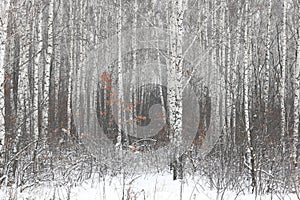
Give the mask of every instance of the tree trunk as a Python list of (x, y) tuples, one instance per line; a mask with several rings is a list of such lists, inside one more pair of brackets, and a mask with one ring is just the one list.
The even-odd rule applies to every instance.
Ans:
[(245, 40), (244, 47), (244, 66), (245, 70), (244, 79), (244, 99), (245, 119), (245, 127), (247, 143), (247, 158), (246, 163), (250, 168), (251, 177), (252, 183), (251, 182), (252, 189), (253, 193), (256, 187), (255, 169), (254, 156), (254, 152), (250, 127), (250, 111), (249, 86), (250, 88), (249, 82), (251, 75), (251, 71), (250, 69), (251, 65), (249, 65), (249, 54), (248, 56), (249, 48), (248, 25), (249, 21), (249, 9), (248, 0), (246, 0), (245, 3), (245, 23), (244, 42)]
[(55, 20), (57, 15), (56, 10), (56, 5), (55, 0), (53, 0), (50, 5), (51, 5), (51, 9), (50, 9), (52, 21), (52, 27), (51, 25), (52, 31), (51, 29), (52, 34), (52, 38), (51, 42), (52, 50), (50, 61), (49, 70), (49, 80), (48, 97), (49, 95), (48, 104), (48, 115), (47, 113), (48, 119), (48, 123), (47, 130), (48, 128), (47, 135), (47, 142), (51, 149), (52, 148), (55, 140), (56, 118), (56, 92), (55, 87), (56, 89), (55, 82), (56, 75), (55, 52), (55, 46), (56, 46), (55, 42), (56, 38), (54, 35), (56, 32), (56, 25), (57, 21)]
[(171, 143), (174, 147), (173, 158), (175, 160), (174, 165), (174, 179), (182, 179), (182, 163), (179, 159), (180, 155), (179, 149), (182, 142), (182, 127), (183, 101), (183, 87), (182, 83), (183, 69), (183, 16), (185, 9), (185, 2), (182, 0), (173, 0), (172, 2), (171, 27), (171, 44), (170, 48), (171, 52), (171, 63), (168, 70), (168, 95), (169, 111), (170, 117), (169, 115), (171, 131), (170, 135)]
[(4, 160), (6, 164), (9, 162), (13, 154), (14, 140), (16, 136), (15, 125), (16, 115), (15, 117), (14, 102), (15, 104), (14, 98), (15, 92), (13, 84), (15, 78), (12, 76), (16, 75), (13, 70), (15, 69), (16, 64), (14, 60), (14, 46), (15, 42), (13, 41), (15, 32), (16, 25), (15, 14), (14, 12), (16, 4), (16, 0), (11, 0), (10, 2), (8, 18), (7, 26), (6, 41), (4, 59), (4, 81), (3, 85), (4, 89), (4, 116), (5, 134), (4, 138), (5, 158)]
[(63, 1), (63, 7), (62, 24), (64, 28), (60, 37), (60, 62), (59, 77), (58, 100), (57, 120), (59, 131), (58, 129), (58, 134), (56, 140), (57, 144), (61, 144), (66, 142), (69, 137), (69, 115), (68, 111), (69, 99), (69, 91), (70, 65), (70, 52), (71, 48), (70, 43), (70, 35), (71, 37), (70, 30), (70, 4), (69, 0), (65, 0), (67, 1)]
[(294, 164), (296, 185), (300, 186), (299, 183), (300, 179), (299, 181), (300, 176), (298, 167), (298, 149), (297, 145), (299, 144), (299, 116), (300, 108), (299, 104), (300, 86), (300, 28), (298, 28), (298, 36), (296, 58), (296, 63), (294, 69), (294, 86), (295, 90), (294, 97), (294, 125), (293, 130), (292, 157), (292, 164)]
[(285, 156), (286, 149), (285, 148), (286, 126), (286, 122), (285, 117), (286, 119), (285, 96), (285, 88), (286, 80), (285, 82), (286, 72), (286, 45), (287, 41), (286, 36), (286, 16), (287, 14), (286, 9), (287, 5), (286, 0), (283, 0), (283, 22), (282, 41), (282, 51), (281, 70), (281, 74), (279, 86), (279, 97), (280, 101), (281, 119), (281, 144), (282, 152)]
[(122, 124), (123, 124), (123, 109), (122, 102), (124, 101), (123, 90), (124, 89), (123, 84), (123, 75), (122, 56), (122, 10), (122, 0), (119, 0), (119, 11), (117, 16), (118, 18), (118, 26), (117, 30), (118, 44), (118, 128), (118, 135), (117, 142), (116, 146), (121, 150), (122, 150), (123, 142), (125, 138), (124, 139), (124, 135), (122, 135), (122, 129), (124, 129), (125, 130)]

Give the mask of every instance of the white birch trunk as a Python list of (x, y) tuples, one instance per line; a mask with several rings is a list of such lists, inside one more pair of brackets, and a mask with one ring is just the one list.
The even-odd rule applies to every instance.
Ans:
[[(228, 39), (226, 43), (227, 48), (228, 48), (226, 56), (227, 57), (226, 76), (226, 110), (227, 108), (226, 114), (227, 118), (226, 122), (227, 130), (231, 131), (232, 129), (230, 121), (231, 121), (231, 115), (232, 105), (235, 103), (231, 100), (233, 100), (231, 93), (232, 93), (231, 86), (232, 85), (229, 85), (231, 77), (230, 71), (231, 69), (231, 37), (230, 26), (228, 26), (227, 29), (227, 33)], [(228, 22), (229, 22), (229, 19), (228, 6), (226, 6), (226, 10)]]
[(170, 46), (171, 62), (167, 69), (168, 73), (167, 78), (168, 90), (167, 92), (169, 109), (170, 135), (169, 135), (173, 152), (171, 152), (172, 157), (173, 179), (182, 179), (183, 172), (182, 171), (182, 164), (179, 159), (180, 155), (180, 146), (182, 143), (182, 130), (183, 100), (182, 102), (183, 94), (183, 83), (182, 85), (183, 72), (183, 16), (185, 8), (185, 4), (183, 0), (173, 0), (171, 8), (172, 10), (171, 14), (170, 27)]
[[(54, 9), (54, 0), (50, 0), (49, 5), (49, 7), (47, 13), (44, 15), (47, 15), (48, 21), (47, 25), (48, 39), (47, 37), (48, 43), (46, 52), (45, 63), (45, 78), (44, 87), (45, 87), (43, 95), (44, 101), (45, 99), (48, 103), (49, 97), (49, 91), (48, 89), (50, 85), (50, 68), (51, 60), (53, 53), (53, 48), (50, 41), (52, 41), (50, 38), (54, 37), (53, 31), (54, 15), (53, 17)], [(45, 119), (48, 119), (48, 107), (46, 107), (44, 113)], [(48, 127), (48, 120), (45, 120), (45, 128)], [(44, 146), (46, 145), (46, 141), (45, 139), (43, 144)], [(44, 135), (45, 137), (47, 136), (45, 135)], [(49, 15), (49, 19), (48, 17)]]
[(32, 109), (36, 110), (33, 114), (33, 123), (34, 131), (33, 140), (36, 142), (34, 146), (33, 152), (33, 156), (32, 161), (34, 162), (33, 167), (33, 172), (36, 173), (37, 171), (37, 161), (38, 141), (40, 136), (42, 131), (43, 131), (40, 127), (40, 121), (43, 117), (39, 117), (40, 113), (42, 110), (41, 106), (42, 102), (42, 96), (41, 98), (42, 92), (42, 87), (41, 87), (43, 80), (42, 81), (43, 65), (43, 53), (43, 48), (42, 19), (42, 14), (40, 14), (38, 8), (37, 8), (35, 13), (36, 17), (35, 22), (33, 26), (34, 30), (33, 29), (34, 33), (33, 42), (34, 40), (33, 49), (33, 53), (36, 54), (37, 52), (41, 52), (33, 59), (33, 65), (32, 65), (34, 81), (33, 82), (34, 88), (33, 95), (34, 101)]
[[(225, 10), (225, 0), (222, 0), (221, 3), (221, 11), (222, 15), (221, 22), (221, 31), (220, 29), (221, 35), (221, 65), (219, 71), (220, 69), (220, 112), (219, 110), (220, 116), (220, 124), (222, 129), (223, 125), (224, 124), (225, 130), (224, 130), (226, 135), (229, 127), (228, 118), (227, 95), (226, 97), (227, 91), (226, 78), (226, 45), (225, 47), (226, 43), (225, 34), (227, 38), (228, 36), (226, 35), (225, 28), (226, 13)], [(226, 123), (224, 123), (224, 121), (225, 120)], [(225, 104), (224, 102), (225, 99)], [(224, 111), (223, 109), (224, 106)]]
[(182, 97), (183, 89), (182, 85), (183, 67), (183, 52), (182, 48), (183, 44), (183, 24), (184, 4), (183, 0), (173, 0), (172, 3), (171, 28), (171, 48), (170, 46), (171, 54), (171, 62), (170, 66), (168, 70), (168, 97), (170, 112), (170, 124), (172, 131), (174, 131), (173, 135), (171, 136), (171, 140), (174, 145), (178, 147), (181, 143), (182, 139), (181, 137), (182, 129), (182, 114), (183, 110), (182, 105)]
[[(34, 59), (33, 63), (34, 83), (35, 87), (34, 88), (34, 102), (33, 109), (38, 110), (39, 108), (39, 97), (40, 83), (41, 85), (40, 79), (42, 72), (42, 66), (40, 66), (40, 60), (41, 54), (39, 53)], [(33, 49), (34, 54), (41, 51), (43, 47), (42, 40), (41, 15), (42, 14), (38, 14), (38, 10), (34, 13), (38, 16), (35, 20), (34, 26), (33, 27), (35, 28), (34, 33), (34, 47), (33, 45), (34, 51)], [(37, 112), (34, 112), (34, 118), (33, 116), (34, 122), (34, 140), (37, 141), (39, 136), (38, 125), (38, 116)]]
[[(160, 57), (160, 52), (159, 45), (160, 47), (159, 34), (160, 33), (156, 32), (157, 40), (156, 44), (157, 50), (157, 61), (158, 69), (159, 79), (158, 81), (161, 85), (163, 82), (163, 76), (165, 76), (165, 74), (163, 72)], [(161, 87), (160, 93), (160, 97), (162, 104), (161, 103), (162, 110), (162, 114), (163, 120), (166, 120), (166, 115), (165, 104), (168, 103), (164, 101), (163, 92), (162, 88)], [(160, 20), (161, 20), (160, 16), (157, 17), (158, 25), (159, 30), (163, 28), (162, 26), (163, 26)]]
[[(175, 121), (175, 117), (173, 113), (174, 113), (176, 108), (175, 106), (176, 96), (175, 88), (176, 90), (175, 81), (175, 75), (176, 65), (175, 61), (176, 55), (176, 27), (175, 4), (175, 0), (172, 0), (171, 4), (170, 25), (170, 63), (168, 66), (168, 76), (167, 74), (168, 82), (168, 91), (167, 95), (168, 95), (169, 112), (169, 117), (171, 129), (174, 131), (175, 127), (174, 128)], [(170, 135), (171, 139), (172, 140), (173, 140), (173, 136)]]
[(253, 188), (252, 189), (252, 193), (254, 190), (256, 185), (255, 180), (254, 150), (252, 145), (252, 141), (250, 129), (250, 100), (249, 98), (250, 94), (249, 89), (250, 87), (249, 82), (251, 75), (251, 66), (249, 62), (249, 38), (248, 34), (249, 28), (248, 23), (251, 24), (250, 22), (249, 11), (249, 4), (248, 0), (246, 0), (245, 5), (245, 19), (244, 46), (244, 66), (245, 70), (244, 77), (244, 98), (245, 120), (245, 127), (247, 143), (246, 156), (246, 165), (248, 165), (250, 169), (250, 171), (252, 182), (251, 184)]
[(286, 45), (287, 41), (286, 36), (286, 28), (287, 30), (286, 23), (286, 14), (287, 16), (286, 9), (287, 5), (286, 0), (283, 0), (283, 23), (282, 42), (282, 59), (281, 64), (282, 62), (281, 76), (280, 80), (279, 91), (281, 115), (281, 142), (283, 154), (285, 154), (286, 149), (285, 148), (285, 137), (286, 125), (285, 118), (286, 114), (285, 107), (285, 81), (286, 61)]
[[(294, 167), (295, 167), (296, 175), (297, 177), (299, 174), (298, 170), (297, 153), (297, 146), (299, 142), (298, 140), (299, 136), (299, 116), (300, 108), (299, 104), (300, 86), (300, 37), (298, 34), (297, 48), (297, 57), (296, 64), (294, 68), (294, 86), (295, 90), (294, 99), (294, 118), (293, 137), (293, 142), (292, 155)], [(298, 33), (299, 35), (300, 33), (300, 28), (298, 28)]]
[[(51, 33), (52, 29), (48, 26), (51, 21), (49, 23), (49, 4), (53, 6), (53, 2), (51, 1), (43, 10), (41, 16), (39, 30), (38, 29), (40, 35), (39, 38), (41, 38), (41, 55), (39, 56), (38, 75), (38, 103), (39, 109), (38, 107), (39, 123), (39, 134), (37, 139), (39, 140), (46, 136), (45, 131), (46, 126), (47, 128), (47, 120), (45, 120), (47, 117), (47, 110), (45, 106), (44, 107), (48, 95), (48, 91), (47, 92), (46, 87), (48, 90), (49, 87), (49, 79), (47, 75), (49, 75), (50, 71), (50, 63), (52, 51), (52, 47), (49, 44), (49, 32)], [(36, 148), (38, 147), (38, 143), (36, 143)], [(53, 18), (53, 14), (50, 17)]]
[[(3, 82), (4, 84), (4, 60), (5, 48), (5, 44), (4, 40), (6, 37), (6, 32), (4, 28), (5, 27), (7, 27), (7, 21), (6, 12), (8, 8), (8, 3), (4, 2), (6, 3), (1, 4), (0, 7), (0, 11), (1, 15), (0, 16), (2, 20), (0, 23), (4, 23), (0, 26), (0, 36), (1, 34), (0, 41), (0, 86)], [(4, 144), (5, 131), (4, 122), (4, 117), (1, 116), (0, 119), (0, 152), (1, 152), (3, 144)], [(0, 113), (4, 113), (4, 92), (1, 88), (0, 93)], [(0, 162), (1, 164), (1, 159)]]
[(272, 0), (269, 0), (268, 3), (268, 12), (267, 19), (268, 17), (267, 29), (266, 48), (266, 63), (265, 72), (264, 79), (265, 77), (264, 84), (263, 92), (264, 100), (264, 107), (265, 105), (264, 112), (264, 116), (265, 122), (264, 120), (265, 126), (265, 134), (268, 134), (268, 117), (269, 107), (268, 109), (269, 101), (269, 83), (270, 69), (270, 65), (271, 41), (271, 14), (272, 4)]
[[(210, 37), (211, 43), (211, 68), (213, 72), (211, 83), (217, 83), (218, 79), (217, 60), (216, 38), (216, 11), (214, 10), (212, 15), (211, 24), (212, 28), (211, 29), (211, 39)], [(215, 96), (218, 98), (212, 99), (212, 105), (216, 105), (216, 108), (219, 104), (218, 97), (220, 96), (218, 95)], [(217, 84), (212, 84), (212, 92), (218, 94), (218, 88)], [(214, 113), (213, 111), (212, 116), (214, 118), (218, 118), (219, 113), (217, 113), (218, 111), (218, 109), (214, 109)], [(215, 132), (220, 132), (219, 128), (218, 126), (214, 126), (212, 131)], [(211, 140), (213, 141), (211, 134), (208, 135), (210, 142)], [(211, 2), (215, 7), (216, 3), (215, 0)]]
[(130, 94), (134, 94), (132, 101), (132, 107), (130, 110), (130, 118), (129, 116), (130, 124), (129, 133), (131, 133), (131, 135), (137, 136), (136, 130), (136, 126), (134, 122), (135, 110), (136, 101), (136, 96), (135, 92), (136, 88), (136, 77), (137, 59), (137, 52), (136, 54), (137, 46), (137, 20), (138, 4), (137, 0), (134, 0), (134, 8), (133, 27), (132, 47), (133, 55), (133, 62), (132, 77), (130, 90)]
[[(208, 47), (209, 34), (208, 33), (208, 19), (210, 14), (209, 11), (209, 1), (207, 0), (205, 0), (203, 8), (204, 12), (205, 18), (203, 22), (204, 38), (205, 41), (204, 42), (203, 48), (202, 49), (204, 53)], [(211, 75), (210, 60), (208, 59), (205, 60), (206, 64), (206, 81), (207, 85), (210, 85), (211, 77)]]
[(269, 79), (270, 61), (270, 55), (271, 35), (271, 14), (272, 4), (272, 0), (269, 0), (268, 3), (268, 17), (267, 30), (266, 47), (266, 61), (265, 76), (264, 91), (265, 109), (265, 115), (267, 114), (268, 110), (268, 101), (269, 83)]
[(118, 109), (118, 133), (117, 142), (116, 146), (121, 150), (122, 150), (122, 133), (123, 125), (122, 127), (123, 119), (123, 111), (122, 107), (123, 97), (123, 78), (122, 71), (123, 73), (122, 62), (122, 30), (121, 32), (122, 26), (122, 0), (119, 0), (119, 4), (118, 21), (118, 27), (117, 31), (118, 31), (117, 35), (118, 41), (118, 98), (119, 102)]

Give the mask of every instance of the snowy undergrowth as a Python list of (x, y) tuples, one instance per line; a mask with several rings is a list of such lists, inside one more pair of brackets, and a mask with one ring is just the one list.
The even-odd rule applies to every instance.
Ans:
[(5, 200), (12, 196), (16, 199), (25, 200), (43, 200), (58, 199), (65, 200), (69, 199), (74, 200), (121, 200), (123, 196), (127, 200), (175, 200), (180, 199), (181, 188), (182, 186), (182, 200), (234, 200), (252, 200), (256, 199), (263, 200), (296, 200), (298, 199), (296, 194), (270, 194), (262, 196), (255, 196), (254, 194), (250, 194), (248, 190), (238, 191), (231, 191), (225, 190), (219, 191), (211, 187), (208, 181), (204, 178), (200, 176), (190, 176), (185, 178), (182, 182), (178, 180), (174, 181), (172, 179), (172, 174), (168, 172), (160, 172), (162, 173), (157, 173), (134, 175), (123, 175), (99, 177), (96, 173), (89, 179), (79, 184), (71, 183), (63, 186), (59, 186), (53, 182), (36, 185), (24, 189), (7, 188), (2, 188), (0, 191), (0, 200)]

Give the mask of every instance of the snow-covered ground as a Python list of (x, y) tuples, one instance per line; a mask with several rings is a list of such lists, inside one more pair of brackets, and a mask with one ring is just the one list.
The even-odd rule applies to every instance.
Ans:
[(296, 200), (298, 199), (296, 194), (275, 194), (255, 197), (255, 195), (248, 192), (250, 191), (242, 191), (238, 192), (234, 191), (221, 191), (219, 192), (215, 189), (210, 189), (208, 183), (200, 177), (188, 177), (182, 182), (172, 180), (172, 176), (168, 171), (163, 173), (155, 174), (149, 174), (129, 176), (125, 177), (125, 185), (123, 184), (124, 176), (108, 176), (100, 178), (95, 176), (78, 185), (60, 186), (53, 187), (54, 183), (46, 185), (29, 187), (20, 192), (20, 189), (16, 190), (11, 189), (5, 193), (5, 188), (0, 189), (0, 199), (3, 200), (9, 199), (9, 193), (14, 193), (16, 199), (25, 200), (33, 200), (38, 199), (43, 200), (58, 199), (65, 200), (69, 199), (74, 200), (121, 200), (124, 193), (125, 200), (175, 200), (180, 199), (181, 185), (182, 187), (182, 199), (185, 200), (234, 200), (252, 200), (256, 199), (261, 200)]

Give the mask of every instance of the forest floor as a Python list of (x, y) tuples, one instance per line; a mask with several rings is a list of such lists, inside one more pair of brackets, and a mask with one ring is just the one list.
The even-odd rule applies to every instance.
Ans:
[(71, 183), (66, 186), (61, 186), (53, 182), (46, 184), (43, 183), (38, 186), (34, 185), (35, 186), (28, 187), (21, 192), (20, 188), (16, 189), (7, 187), (0, 189), (0, 199), (3, 200), (10, 199), (9, 196), (14, 196), (14, 199), (27, 200), (49, 200), (54, 199), (69, 200), (121, 200), (124, 195), (124, 200), (179, 200), (182, 192), (182, 200), (265, 200), (298, 200), (297, 194), (281, 194), (275, 193), (262, 196), (260, 195), (251, 194), (249, 190), (233, 191), (227, 189), (219, 191), (213, 187), (211, 185), (205, 178), (192, 176), (187, 177), (182, 181), (178, 180), (174, 181), (172, 179), (172, 174), (169, 172), (163, 172), (161, 173), (156, 173), (127, 176), (108, 176), (100, 178), (96, 175), (85, 181), (79, 184)]

